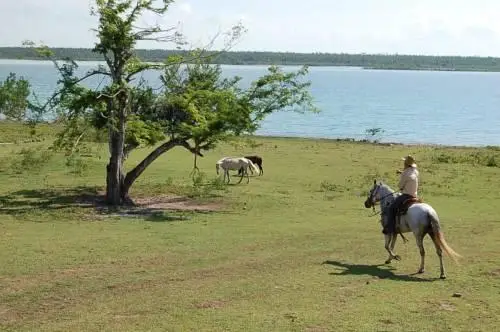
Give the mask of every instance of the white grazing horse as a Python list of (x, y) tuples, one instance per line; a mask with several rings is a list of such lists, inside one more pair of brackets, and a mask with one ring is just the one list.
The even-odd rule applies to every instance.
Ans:
[[(404, 233), (413, 232), (420, 252), (421, 260), (420, 266), (417, 273), (424, 273), (425, 252), (423, 242), (425, 235), (429, 234), (435, 246), (437, 255), (438, 255), (440, 264), (440, 279), (446, 279), (446, 273), (443, 263), (442, 252), (446, 252), (456, 263), (459, 256), (447, 243), (441, 230), (439, 219), (437, 213), (429, 204), (421, 202), (417, 202), (410, 205), (405, 214), (400, 217), (399, 232)], [(369, 195), (364, 204), (366, 208), (374, 208), (377, 202), (380, 202), (381, 211), (384, 216), (384, 212), (392, 202), (401, 193), (396, 193), (387, 185), (381, 182), (378, 185), (375, 179), (373, 187), (370, 191)], [(393, 253), (397, 236), (397, 232), (393, 234), (385, 234), (385, 249), (389, 252), (389, 257), (385, 263), (389, 264), (392, 259), (401, 260), (400, 256)], [(383, 224), (383, 215), (381, 221)]]
[(243, 169), (243, 173), (241, 175), (239, 183), (241, 183), (243, 176), (246, 175), (247, 177), (247, 183), (249, 183), (248, 167), (252, 167), (257, 173), (259, 170), (252, 161), (246, 158), (242, 157), (224, 157), (216, 162), (216, 171), (218, 176), (220, 167), (224, 170), (224, 182), (227, 174), (227, 178), (228, 184), (230, 181), (229, 170), (238, 170)]

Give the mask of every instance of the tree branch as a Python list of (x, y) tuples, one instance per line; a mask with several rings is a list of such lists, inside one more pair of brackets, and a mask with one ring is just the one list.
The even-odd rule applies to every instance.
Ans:
[(135, 15), (137, 12), (137, 11), (141, 9), (141, 1), (137, 1), (136, 4), (128, 17), (126, 21), (128, 23), (126, 24), (130, 24), (136, 19)]
[(129, 83), (133, 76), (143, 71), (153, 69), (159, 70), (157, 69), (162, 69), (166, 66), (163, 64), (145, 64), (134, 70), (131, 70), (129, 74), (126, 76), (125, 80)]
[(187, 141), (184, 140), (180, 141), (178, 145), (183, 147), (192, 153), (201, 157), (204, 157), (204, 155), (199, 151), (200, 150), (195, 148), (190, 146), (190, 145)]
[(158, 147), (154, 150), (135, 167), (130, 171), (127, 174), (124, 179), (123, 184), (122, 190), (124, 195), (127, 195), (130, 188), (135, 181), (146, 169), (153, 162), (164, 153), (170, 150), (176, 146), (182, 145), (187, 142), (179, 139), (173, 139), (166, 142)]
[[(94, 70), (89, 72), (85, 75), (79, 79), (69, 84), (69, 87), (72, 87), (89, 78), (93, 76), (101, 74), (106, 75), (110, 75), (109, 73), (102, 71), (98, 70)], [(57, 97), (61, 95), (67, 91), (67, 87), (65, 87), (55, 93), (47, 100), (43, 106), (39, 107), (38, 107), (40, 111), (44, 111), (46, 107), (52, 103)]]

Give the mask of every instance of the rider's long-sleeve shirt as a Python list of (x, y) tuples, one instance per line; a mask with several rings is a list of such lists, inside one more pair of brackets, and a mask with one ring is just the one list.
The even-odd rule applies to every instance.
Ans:
[(414, 167), (408, 167), (400, 174), (399, 188), (403, 194), (406, 194), (414, 196), (412, 197), (417, 197), (418, 189), (418, 182), (419, 174), (418, 170)]

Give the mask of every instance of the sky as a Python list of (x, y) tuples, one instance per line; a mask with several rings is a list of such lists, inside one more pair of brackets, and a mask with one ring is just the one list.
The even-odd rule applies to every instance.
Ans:
[[(166, 27), (178, 26), (192, 46), (204, 46), (220, 31), (225, 31), (240, 21), (247, 30), (232, 50), (346, 53), (369, 53), (500, 56), (500, 1), (496, 0), (345, 0), (178, 0), (172, 4), (167, 14), (160, 17), (151, 15), (141, 18), (141, 25), (160, 23)], [(91, 29), (96, 27), (97, 19), (88, 12), (93, 0), (0, 0), (0, 46), (19, 46), (23, 40), (28, 39), (55, 47), (93, 47), (96, 35)], [(138, 43), (138, 48), (173, 48), (173, 45), (151, 42)], [(214, 48), (222, 46), (220, 41)]]

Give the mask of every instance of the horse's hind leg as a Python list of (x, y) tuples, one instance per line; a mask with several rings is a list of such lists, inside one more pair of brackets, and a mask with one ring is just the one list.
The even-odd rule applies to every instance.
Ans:
[(396, 243), (397, 238), (397, 234), (385, 234), (385, 248), (389, 254), (389, 255), (388, 259), (384, 262), (387, 264), (391, 263), (392, 259), (400, 260), (401, 259), (399, 255), (395, 255), (393, 251)]
[(421, 257), (421, 261), (419, 269), (417, 273), (424, 273), (425, 269), (424, 267), (425, 263), (425, 251), (423, 241), (424, 236), (422, 234), (418, 234), (417, 236), (416, 234), (416, 242), (419, 249), (420, 255)]
[(239, 182), (237, 183), (241, 183), (244, 175), (245, 175), (246, 171), (244, 170), (241, 175), (240, 178)]
[(442, 279), (446, 279), (446, 272), (444, 267), (442, 254), (442, 250), (440, 246), (436, 235), (432, 233), (429, 234), (435, 246), (437, 255), (438, 255), (440, 264), (440, 278)]

